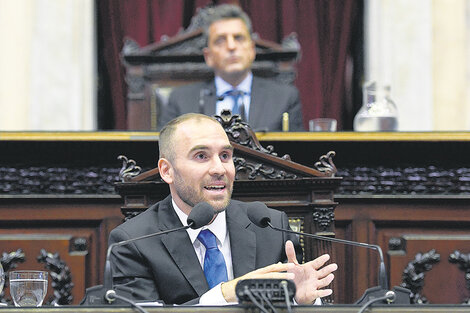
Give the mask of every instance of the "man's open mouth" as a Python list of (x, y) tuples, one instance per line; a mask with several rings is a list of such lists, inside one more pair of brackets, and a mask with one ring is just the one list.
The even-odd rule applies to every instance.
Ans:
[(225, 185), (221, 186), (205, 186), (204, 188), (207, 190), (221, 190), (225, 189)]

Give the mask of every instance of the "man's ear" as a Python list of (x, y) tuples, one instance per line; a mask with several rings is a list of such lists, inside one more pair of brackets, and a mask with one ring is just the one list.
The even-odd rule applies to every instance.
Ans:
[(210, 49), (208, 47), (204, 47), (206, 48), (203, 48), (203, 53), (205, 61), (205, 62), (208, 66), (212, 68), (213, 63), (212, 61)]
[(173, 181), (173, 168), (171, 164), (168, 160), (164, 158), (160, 158), (158, 162), (158, 167), (161, 178), (168, 184), (171, 184)]

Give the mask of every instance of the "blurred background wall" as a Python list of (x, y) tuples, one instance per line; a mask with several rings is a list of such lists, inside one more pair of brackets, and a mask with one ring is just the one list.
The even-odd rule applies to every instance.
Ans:
[[(119, 62), (119, 54), (124, 36), (131, 36), (143, 45), (159, 40), (161, 35), (173, 36), (183, 27), (187, 26), (198, 7), (213, 3), (236, 2), (252, 16), (255, 30), (262, 38), (278, 42), (291, 31), (298, 31), (303, 53), (296, 84), (300, 89), (304, 108), (305, 120), (316, 117), (334, 117), (339, 120), (340, 130), (352, 130), (352, 118), (361, 105), (361, 84), (369, 79), (391, 84), (392, 96), (399, 109), (399, 131), (432, 131), (469, 130), (470, 123), (470, 0), (317, 0), (253, 1), (115, 0), (0, 0), (0, 36), (2, 43), (0, 54), (0, 130), (73, 130), (126, 129), (124, 104), (126, 88)], [(110, 46), (113, 50), (116, 72), (109, 70)], [(343, 57), (346, 62), (333, 64)], [(262, 8), (267, 5), (273, 6), (268, 11)], [(148, 27), (146, 32), (140, 31), (141, 27)], [(343, 56), (338, 55), (338, 51), (345, 51)], [(109, 83), (118, 81), (118, 85)]]

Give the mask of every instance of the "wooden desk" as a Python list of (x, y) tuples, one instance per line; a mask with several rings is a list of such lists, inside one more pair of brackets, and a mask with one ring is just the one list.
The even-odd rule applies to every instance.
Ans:
[[(446, 133), (275, 133), (257, 134), (264, 146), (272, 144), (280, 155), (288, 153), (297, 162), (310, 167), (322, 155), (331, 150), (337, 151), (334, 161), (343, 180), (335, 196), (335, 201), (339, 203), (335, 212), (336, 237), (379, 244), (386, 254), (386, 263), (392, 285), (400, 285), (405, 268), (421, 253), (427, 253), (435, 249), (434, 254), (419, 259), (431, 267), (418, 282), (425, 285), (418, 291), (432, 303), (460, 303), (470, 296), (464, 271), (448, 259), (455, 250), (465, 255), (469, 253), (468, 231), (470, 227), (470, 168), (468, 157), (470, 150), (470, 133), (450, 132)], [(121, 153), (135, 160), (145, 169), (154, 168), (158, 154), (158, 132), (74, 132), (58, 133), (36, 132), (31, 133), (0, 132), (0, 232), (6, 239), (0, 242), (2, 251), (10, 251), (12, 246), (6, 246), (9, 236), (44, 234), (69, 237), (61, 243), (62, 251), (69, 251), (69, 246), (73, 247), (73, 239), (88, 238), (87, 254), (83, 257), (87, 275), (83, 276), (72, 272), (76, 286), (91, 286), (101, 282), (105, 247), (109, 230), (121, 221), (121, 198), (114, 192), (114, 183), (122, 163), (115, 158)], [(376, 285), (376, 254), (366, 250), (336, 246), (336, 260), (340, 265), (336, 278), (341, 288), (337, 296), (337, 303), (352, 303), (369, 287)], [(79, 301), (84, 291), (74, 288), (75, 301)], [(30, 267), (35, 262), (35, 252), (29, 255), (29, 264), (19, 265)], [(64, 260), (72, 260), (60, 253)], [(77, 247), (83, 247), (79, 239)], [(439, 260), (432, 259), (438, 254)]]
[[(20, 308), (7, 307), (9, 308), (2, 308), (2, 311), (13, 313), (54, 313), (56, 312), (65, 313), (133, 313), (137, 311), (129, 307), (89, 307), (65, 306), (63, 307)], [(386, 306), (369, 308), (366, 312), (377, 313), (450, 313), (469, 312), (470, 306), (450, 305), (427, 305), (425, 306)], [(236, 313), (253, 312), (252, 310), (248, 310), (238, 306), (220, 307), (209, 307), (193, 306), (191, 307), (148, 307), (144, 308), (149, 312), (162, 313), (201, 313), (205, 312), (224, 313)], [(293, 311), (297, 313), (311, 313), (315, 312), (334, 313), (357, 313), (361, 306), (343, 305), (333, 305), (331, 306), (299, 307), (294, 307)], [(288, 311), (284, 309), (278, 309), (278, 312), (283, 313)]]

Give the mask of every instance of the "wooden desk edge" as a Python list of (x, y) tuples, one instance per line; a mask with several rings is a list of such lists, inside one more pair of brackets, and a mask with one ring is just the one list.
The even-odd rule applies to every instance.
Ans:
[[(266, 133), (260, 132), (256, 134), (258, 139), (262, 141), (349, 141), (407, 141), (411, 142), (424, 141), (432, 142), (447, 141), (470, 141), (470, 132), (366, 132), (362, 133), (358, 132), (268, 132)], [(0, 141), (158, 141), (159, 136), (158, 132), (118, 131), (92, 131), (88, 132), (84, 131), (70, 132), (5, 132), (0, 132)]]

